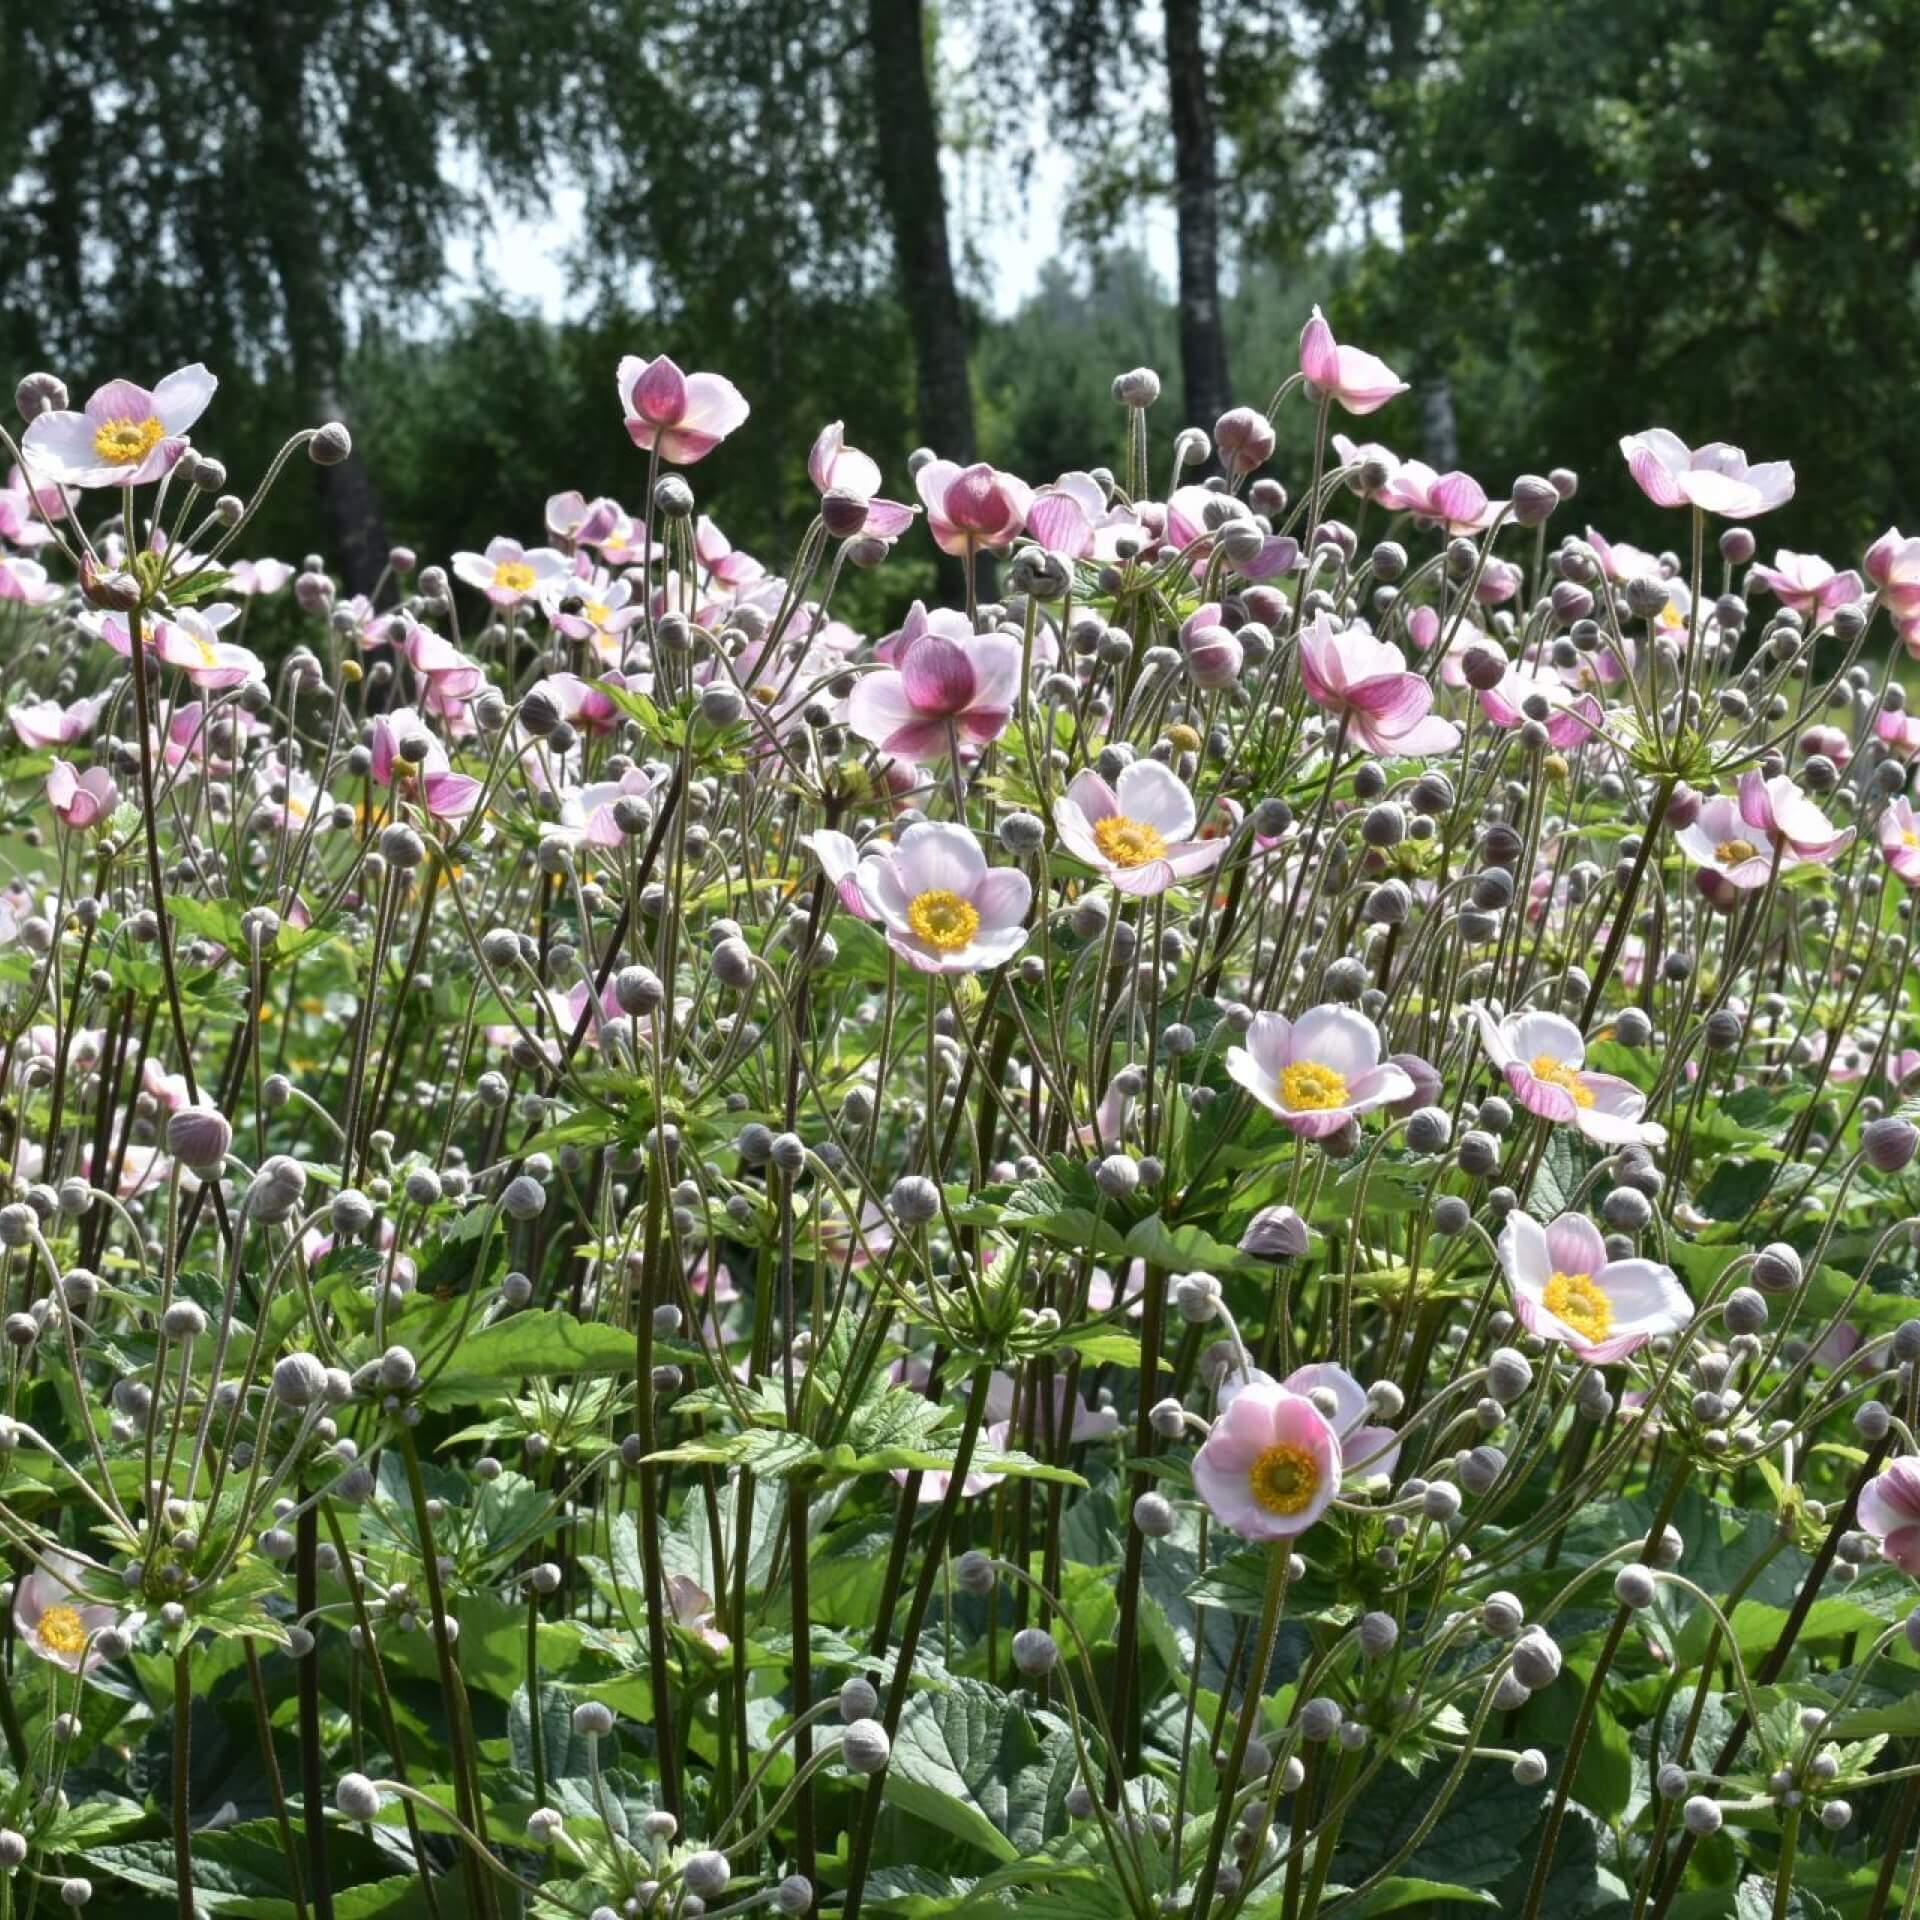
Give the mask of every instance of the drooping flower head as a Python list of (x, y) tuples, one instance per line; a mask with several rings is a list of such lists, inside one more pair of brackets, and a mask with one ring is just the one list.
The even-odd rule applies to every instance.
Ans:
[(129, 380), (115, 380), (94, 391), (83, 411), (44, 412), (28, 424), (20, 446), (36, 488), (54, 483), (82, 489), (146, 484), (160, 479), (176, 464), (187, 446), (186, 435), (211, 401), (218, 382), (203, 364), (195, 363), (166, 376), (151, 391)]
[(1820, 556), (1777, 550), (1772, 566), (1754, 564), (1748, 576), (1752, 584), (1775, 595), (1785, 605), (1810, 620), (1824, 620), (1834, 612), (1861, 599), (1865, 590), (1860, 574), (1850, 569), (1838, 571)]
[(118, 790), (110, 773), (103, 767), (93, 767), (81, 772), (65, 759), (55, 758), (47, 776), (46, 791), (48, 803), (61, 823), (73, 831), (83, 831), (98, 824), (110, 815), (118, 802)]
[(1901, 796), (1893, 801), (1881, 814), (1877, 829), (1878, 842), (1889, 869), (1909, 887), (1920, 886), (1920, 816), (1905, 797)]
[(1920, 1459), (1907, 1455), (1889, 1462), (1861, 1491), (1856, 1511), (1861, 1528), (1880, 1540), (1885, 1558), (1912, 1577), (1920, 1578)]
[(1459, 744), (1459, 729), (1451, 722), (1431, 714), (1433, 688), (1422, 676), (1409, 671), (1400, 649), (1357, 626), (1339, 630), (1323, 609), (1299, 640), (1300, 671), (1308, 696), (1326, 712), (1346, 719), (1350, 732), (1372, 751), (1386, 755), (1425, 757), (1450, 751)]
[(1374, 1023), (1355, 1009), (1323, 1004), (1293, 1020), (1272, 1011), (1255, 1014), (1245, 1046), (1229, 1049), (1225, 1064), (1230, 1077), (1279, 1118), (1290, 1131), (1309, 1139), (1325, 1139), (1365, 1112), (1411, 1096), (1415, 1084), (1402, 1067), (1382, 1059), (1382, 1038)]
[(1032, 490), (1021, 480), (981, 462), (961, 469), (955, 462), (936, 459), (923, 464), (914, 481), (927, 512), (930, 531), (941, 550), (958, 555), (1007, 546), (1024, 527), (1033, 499)]
[(1211, 871), (1226, 853), (1227, 841), (1196, 837), (1197, 812), (1191, 792), (1168, 767), (1151, 760), (1137, 760), (1124, 767), (1112, 786), (1093, 769), (1082, 770), (1054, 806), (1054, 823), (1066, 850), (1122, 893), (1144, 897), (1163, 893), (1176, 884)]
[(1620, 1360), (1656, 1336), (1677, 1331), (1692, 1319), (1692, 1304), (1670, 1268), (1645, 1258), (1608, 1259), (1601, 1231), (1583, 1215), (1563, 1214), (1545, 1228), (1524, 1212), (1510, 1214), (1497, 1243), (1501, 1262), (1513, 1292), (1515, 1312), (1528, 1331), (1564, 1344), (1586, 1365), (1604, 1365)]

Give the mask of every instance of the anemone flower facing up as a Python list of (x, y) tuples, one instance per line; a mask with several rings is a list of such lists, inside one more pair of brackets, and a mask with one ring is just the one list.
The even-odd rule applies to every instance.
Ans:
[(1255, 1014), (1246, 1046), (1229, 1049), (1225, 1064), (1230, 1077), (1279, 1118), (1290, 1131), (1310, 1140), (1328, 1137), (1365, 1112), (1409, 1097), (1415, 1089), (1411, 1077), (1397, 1064), (1381, 1061), (1382, 1039), (1374, 1023), (1354, 1009), (1324, 1004), (1292, 1020), (1272, 1011)]
[(1545, 1228), (1524, 1212), (1511, 1213), (1498, 1241), (1500, 1259), (1513, 1293), (1516, 1314), (1528, 1331), (1565, 1345), (1582, 1363), (1598, 1366), (1619, 1361), (1656, 1336), (1678, 1331), (1692, 1320), (1693, 1306), (1671, 1268), (1640, 1257), (1609, 1261), (1601, 1233), (1585, 1216), (1564, 1213)]
[(955, 824), (922, 822), (905, 829), (895, 848), (881, 848), (861, 861), (854, 879), (871, 913), (882, 924), (889, 947), (921, 972), (951, 974), (982, 971), (1006, 963), (1026, 944), (1025, 920), (1031, 903), (1031, 881), (1016, 868), (990, 868), (972, 832)]
[(489, 541), (483, 553), (455, 552), (452, 570), (461, 581), (482, 591), (492, 604), (503, 609), (512, 608), (571, 576), (571, 568), (562, 554), (551, 548), (527, 549), (518, 541), (501, 535)]
[(1604, 1145), (1659, 1144), (1667, 1137), (1663, 1126), (1643, 1119), (1647, 1097), (1627, 1080), (1586, 1070), (1584, 1041), (1578, 1028), (1564, 1016), (1544, 1011), (1524, 1011), (1499, 1019), (1485, 1005), (1475, 1005), (1472, 1010), (1488, 1057), (1506, 1080), (1518, 1102), (1530, 1112), (1556, 1123), (1575, 1126), (1582, 1134)]
[(87, 1571), (79, 1562), (61, 1554), (50, 1554), (18, 1583), (13, 1604), (13, 1617), (17, 1638), (40, 1658), (76, 1674), (100, 1666), (103, 1656), (89, 1645), (103, 1629), (119, 1624), (120, 1614), (114, 1606), (88, 1599), (80, 1587)]
[(1220, 1414), (1192, 1463), (1194, 1486), (1216, 1521), (1253, 1542), (1284, 1539), (1300, 1534), (1320, 1518), (1340, 1487), (1343, 1471), (1341, 1444), (1331, 1423), (1308, 1398), (1270, 1381), (1257, 1381), (1238, 1392)]
[(45, 412), (28, 423), (20, 446), (36, 488), (51, 483), (84, 489), (148, 484), (163, 477), (186, 451), (186, 435), (211, 401), (218, 382), (203, 364), (195, 363), (166, 376), (150, 391), (128, 380), (115, 380), (94, 391), (83, 411)]
[(1065, 795), (1054, 803), (1054, 823), (1066, 850), (1123, 893), (1139, 897), (1160, 895), (1179, 882), (1211, 871), (1225, 854), (1226, 840), (1196, 838), (1197, 812), (1192, 794), (1169, 768), (1148, 759), (1126, 765), (1112, 786), (1090, 768), (1075, 776)]

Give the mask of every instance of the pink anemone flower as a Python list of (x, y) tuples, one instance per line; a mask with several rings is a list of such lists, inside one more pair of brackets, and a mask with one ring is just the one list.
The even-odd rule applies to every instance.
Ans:
[(800, 845), (814, 854), (828, 882), (835, 890), (842, 908), (862, 920), (875, 923), (880, 917), (860, 888), (858, 876), (861, 853), (855, 842), (845, 833), (830, 829), (820, 829), (800, 837)]
[(564, 579), (572, 572), (566, 558), (553, 548), (527, 549), (517, 540), (500, 535), (489, 541), (483, 553), (464, 551), (453, 555), (452, 573), (464, 583), (483, 591), (492, 605), (509, 609), (538, 594), (545, 588)]
[(25, 746), (38, 748), (72, 744), (90, 734), (105, 703), (104, 696), (81, 697), (65, 707), (53, 699), (39, 699), (10, 710), (7, 717), (17, 736)]
[(894, 848), (880, 847), (861, 860), (854, 879), (872, 917), (881, 923), (888, 946), (920, 972), (942, 974), (976, 972), (1003, 965), (1017, 954), (1027, 939), (1025, 923), (1032, 899), (1031, 881), (1016, 868), (990, 868), (972, 832), (956, 823), (921, 822), (907, 828)]
[(1661, 507), (1691, 506), (1726, 519), (1748, 519), (1783, 504), (1793, 496), (1795, 480), (1790, 462), (1750, 463), (1742, 449), (1716, 441), (1692, 450), (1670, 430), (1656, 428), (1622, 438), (1619, 444), (1634, 479), (1648, 498)]
[[(375, 718), (372, 729), (370, 775), (377, 784), (401, 791), (412, 791), (431, 817), (458, 818), (472, 811), (480, 796), (481, 782), (473, 777), (452, 772), (445, 750), (427, 728), (418, 713), (408, 708), (397, 708)], [(410, 754), (402, 749), (424, 742), (424, 753)]]
[(973, 636), (963, 641), (931, 630), (913, 643), (902, 666), (862, 675), (849, 698), (847, 720), (853, 731), (884, 751), (918, 760), (944, 757), (955, 740), (983, 746), (998, 738), (1009, 722), (1020, 678), (1023, 651), (1017, 639), (998, 633)]
[(81, 1586), (88, 1570), (77, 1560), (58, 1552), (50, 1553), (19, 1582), (13, 1601), (13, 1617), (17, 1638), (39, 1657), (72, 1673), (92, 1672), (104, 1658), (92, 1644), (102, 1630), (119, 1625), (121, 1614), (115, 1606), (87, 1598)]
[[(1722, 795), (1705, 800), (1693, 822), (1674, 836), (1682, 854), (1716, 881), (1745, 892), (1765, 886), (1774, 867), (1774, 852), (1756, 837), (1758, 832), (1743, 817), (1735, 799)], [(1782, 868), (1799, 863), (1789, 854), (1781, 855)]]
[(0, 554), (0, 602), (13, 602), (31, 606), (47, 605), (58, 598), (61, 592), (59, 585), (51, 580), (45, 567), (36, 561), (20, 556)]
[(1671, 1268), (1643, 1258), (1608, 1259), (1601, 1231), (1582, 1215), (1563, 1214), (1545, 1228), (1524, 1212), (1511, 1213), (1497, 1242), (1501, 1261), (1513, 1293), (1516, 1315), (1529, 1332), (1566, 1345), (1583, 1364), (1598, 1366), (1617, 1362), (1655, 1337), (1685, 1328), (1694, 1314), (1691, 1302)]
[(1319, 395), (1338, 402), (1345, 411), (1356, 416), (1368, 415), (1410, 388), (1383, 361), (1368, 352), (1339, 344), (1317, 304), (1299, 336), (1299, 369)]
[(1860, 574), (1852, 570), (1838, 571), (1820, 556), (1777, 550), (1772, 566), (1757, 564), (1750, 569), (1749, 580), (1774, 595), (1785, 605), (1808, 619), (1819, 620), (1861, 599), (1865, 590)]
[(666, 355), (647, 362), (632, 355), (621, 358), (617, 371), (617, 388), (623, 407), (627, 431), (636, 448), (657, 449), (661, 459), (675, 465), (692, 465), (700, 460), (747, 419), (750, 406), (735, 386), (721, 375), (701, 371), (688, 376)]
[(1827, 865), (1853, 842), (1855, 828), (1837, 829), (1791, 777), (1783, 774), (1769, 779), (1752, 769), (1739, 779), (1738, 799), (1742, 819), (1761, 836), (1769, 847), (1777, 847), (1798, 862)]
[(1006, 547), (1024, 527), (1034, 497), (1024, 481), (982, 462), (963, 468), (953, 461), (936, 459), (923, 464), (914, 481), (928, 515), (929, 528), (941, 550), (957, 555)]
[(108, 770), (98, 766), (79, 773), (68, 760), (56, 758), (47, 776), (46, 793), (49, 805), (62, 824), (73, 831), (83, 831), (93, 827), (110, 815), (118, 802), (118, 789)]
[(1908, 886), (1920, 886), (1920, 817), (1906, 798), (1902, 796), (1892, 802), (1880, 816), (1877, 832), (1879, 846), (1890, 870)]
[(1331, 1423), (1307, 1397), (1267, 1381), (1248, 1386), (1222, 1411), (1192, 1462), (1194, 1485), (1216, 1522), (1253, 1541), (1286, 1539), (1303, 1532), (1321, 1517), (1339, 1489), (1343, 1474), (1342, 1447)]
[(1289, 1131), (1308, 1139), (1326, 1139), (1366, 1112), (1412, 1096), (1415, 1084), (1403, 1068), (1382, 1058), (1382, 1039), (1376, 1024), (1355, 1009), (1323, 1004), (1293, 1020), (1274, 1012), (1256, 1013), (1247, 1035), (1247, 1046), (1229, 1048), (1225, 1061), (1227, 1075), (1282, 1121)]
[(1884, 1557), (1912, 1577), (1920, 1578), (1920, 1460), (1907, 1455), (1891, 1462), (1861, 1490), (1856, 1511), (1861, 1528), (1880, 1540)]
[(1473, 1011), (1487, 1055), (1525, 1110), (1556, 1123), (1575, 1126), (1582, 1134), (1604, 1145), (1658, 1145), (1666, 1139), (1664, 1126), (1643, 1120), (1647, 1096), (1624, 1079), (1584, 1069), (1584, 1041), (1578, 1028), (1563, 1016), (1545, 1011), (1521, 1011), (1498, 1020), (1485, 1005), (1475, 1004)]
[(1091, 768), (1078, 773), (1053, 808), (1054, 824), (1067, 852), (1091, 868), (1119, 892), (1138, 897), (1159, 896), (1177, 883), (1209, 873), (1226, 854), (1227, 840), (1197, 837), (1197, 810), (1191, 792), (1169, 768), (1153, 760), (1137, 760), (1122, 769), (1113, 786)]
[[(1342, 1366), (1331, 1362), (1303, 1364), (1278, 1383), (1290, 1392), (1309, 1399), (1333, 1427), (1342, 1450), (1342, 1483), (1356, 1488), (1377, 1477), (1390, 1477), (1399, 1457), (1400, 1444), (1393, 1428), (1368, 1423), (1373, 1412), (1366, 1388)], [(1276, 1384), (1268, 1374), (1255, 1367), (1242, 1374), (1229, 1371), (1219, 1389), (1218, 1406), (1223, 1412), (1244, 1392), (1255, 1386)]]
[(1350, 730), (1370, 751), (1389, 756), (1426, 757), (1451, 751), (1460, 741), (1456, 725), (1431, 713), (1433, 688), (1422, 676), (1408, 671), (1401, 649), (1356, 626), (1338, 632), (1323, 609), (1310, 630), (1301, 634), (1298, 654), (1303, 683), (1310, 698), (1323, 710), (1346, 719)]
[(1409, 512), (1419, 519), (1433, 522), (1451, 534), (1466, 534), (1484, 530), (1493, 524), (1503, 510), (1471, 476), (1456, 470), (1441, 474), (1417, 459), (1402, 462), (1380, 494), (1381, 503), (1390, 508)]
[(37, 486), (52, 483), (84, 489), (145, 484), (159, 480), (176, 464), (187, 446), (186, 434), (204, 412), (218, 384), (204, 364), (195, 363), (166, 376), (150, 391), (128, 380), (115, 380), (94, 391), (83, 411), (44, 412), (27, 425), (20, 448)]

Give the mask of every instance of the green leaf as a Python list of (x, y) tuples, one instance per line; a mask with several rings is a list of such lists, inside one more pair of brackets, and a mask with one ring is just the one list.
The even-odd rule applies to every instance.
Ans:
[(1261, 1264), (1218, 1241), (1195, 1225), (1169, 1226), (1158, 1214), (1137, 1224), (1126, 1236), (1125, 1251), (1130, 1256), (1144, 1260), (1149, 1266), (1173, 1273), (1200, 1270), (1216, 1274), (1264, 1271)]
[(603, 1322), (583, 1321), (560, 1308), (522, 1311), (466, 1335), (434, 1381), (429, 1398), (433, 1405), (460, 1404), (537, 1376), (631, 1374), (635, 1364), (634, 1336)]
[(911, 1695), (901, 1720), (885, 1782), (885, 1799), (1004, 1863), (1033, 1851), (1065, 1824), (1064, 1799), (1077, 1771), (1071, 1730), (1052, 1714), (1037, 1711), (979, 1680), (956, 1679), (943, 1691)]

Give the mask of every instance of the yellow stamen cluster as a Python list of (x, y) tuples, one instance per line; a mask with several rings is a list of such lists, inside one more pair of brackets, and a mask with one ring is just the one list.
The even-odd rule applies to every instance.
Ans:
[(936, 889), (919, 893), (906, 909), (908, 922), (914, 933), (928, 945), (942, 952), (955, 952), (967, 946), (979, 929), (980, 917), (976, 909), (957, 893), (946, 889)]
[(1731, 838), (1716, 845), (1714, 851), (1716, 859), (1724, 865), (1735, 865), (1755, 857), (1759, 849), (1753, 843), (1743, 838)]
[(1613, 1304), (1588, 1274), (1570, 1275), (1556, 1271), (1551, 1276), (1543, 1294), (1543, 1301), (1550, 1312), (1590, 1343), (1597, 1343), (1607, 1338), (1613, 1323)]
[(509, 561), (496, 564), (493, 577), (495, 585), (507, 591), (523, 593), (531, 591), (536, 584), (536, 576), (532, 567), (523, 562)]
[(59, 1604), (45, 1609), (34, 1631), (37, 1641), (43, 1650), (61, 1656), (77, 1655), (85, 1649), (88, 1635), (79, 1610), (71, 1605)]
[(1092, 825), (1092, 835), (1102, 854), (1118, 868), (1132, 869), (1164, 857), (1167, 845), (1163, 837), (1152, 825), (1115, 814)]
[(104, 461), (117, 465), (133, 466), (143, 461), (164, 436), (165, 428), (155, 416), (141, 420), (119, 417), (102, 422), (95, 430), (93, 443), (96, 454)]
[(1250, 1488), (1253, 1499), (1266, 1512), (1280, 1516), (1296, 1515), (1310, 1505), (1319, 1487), (1319, 1468), (1312, 1454), (1305, 1448), (1290, 1443), (1277, 1443), (1260, 1452), (1249, 1470)]
[(1323, 1111), (1345, 1105), (1349, 1091), (1345, 1077), (1335, 1070), (1315, 1062), (1301, 1061), (1288, 1066), (1279, 1075), (1281, 1097), (1290, 1111)]
[(1535, 1056), (1529, 1066), (1535, 1078), (1560, 1088), (1571, 1096), (1577, 1108), (1586, 1109), (1594, 1106), (1594, 1094), (1584, 1083), (1577, 1069), (1548, 1055), (1542, 1054)]

